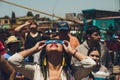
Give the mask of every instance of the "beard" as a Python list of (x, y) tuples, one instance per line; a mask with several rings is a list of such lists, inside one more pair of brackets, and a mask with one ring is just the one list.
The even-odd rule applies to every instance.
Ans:
[(38, 30), (35, 28), (30, 28), (30, 31), (35, 32)]

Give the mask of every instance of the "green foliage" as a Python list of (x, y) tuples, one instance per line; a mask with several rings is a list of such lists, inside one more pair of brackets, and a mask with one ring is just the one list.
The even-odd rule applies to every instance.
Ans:
[(6, 15), (2, 18), (9, 19), (11, 18), (7, 15)]
[(28, 11), (27, 14), (28, 18), (29, 17), (33, 16), (32, 17), (34, 16), (32, 12), (30, 11)]

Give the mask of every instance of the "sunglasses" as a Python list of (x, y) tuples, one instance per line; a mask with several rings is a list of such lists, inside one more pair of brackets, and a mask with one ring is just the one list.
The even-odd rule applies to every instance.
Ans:
[(62, 40), (48, 40), (44, 43), (46, 44), (55, 43), (64, 44), (64, 41)]

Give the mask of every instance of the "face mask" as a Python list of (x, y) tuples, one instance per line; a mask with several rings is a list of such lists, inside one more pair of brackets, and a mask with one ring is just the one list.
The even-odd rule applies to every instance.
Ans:
[(55, 43), (64, 44), (64, 41), (62, 40), (48, 40), (44, 43), (46, 44)]

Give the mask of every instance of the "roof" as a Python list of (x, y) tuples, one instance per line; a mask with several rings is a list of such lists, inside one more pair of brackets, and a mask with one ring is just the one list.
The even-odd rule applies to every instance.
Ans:
[(108, 17), (115, 16), (113, 17), (120, 16), (120, 12), (111, 11), (101, 10), (92, 9), (88, 9), (86, 10), (82, 10), (84, 18), (89, 19), (93, 19), (105, 17)]
[(120, 19), (120, 16), (110, 16), (112, 17), (108, 17), (96, 18), (97, 19)]

